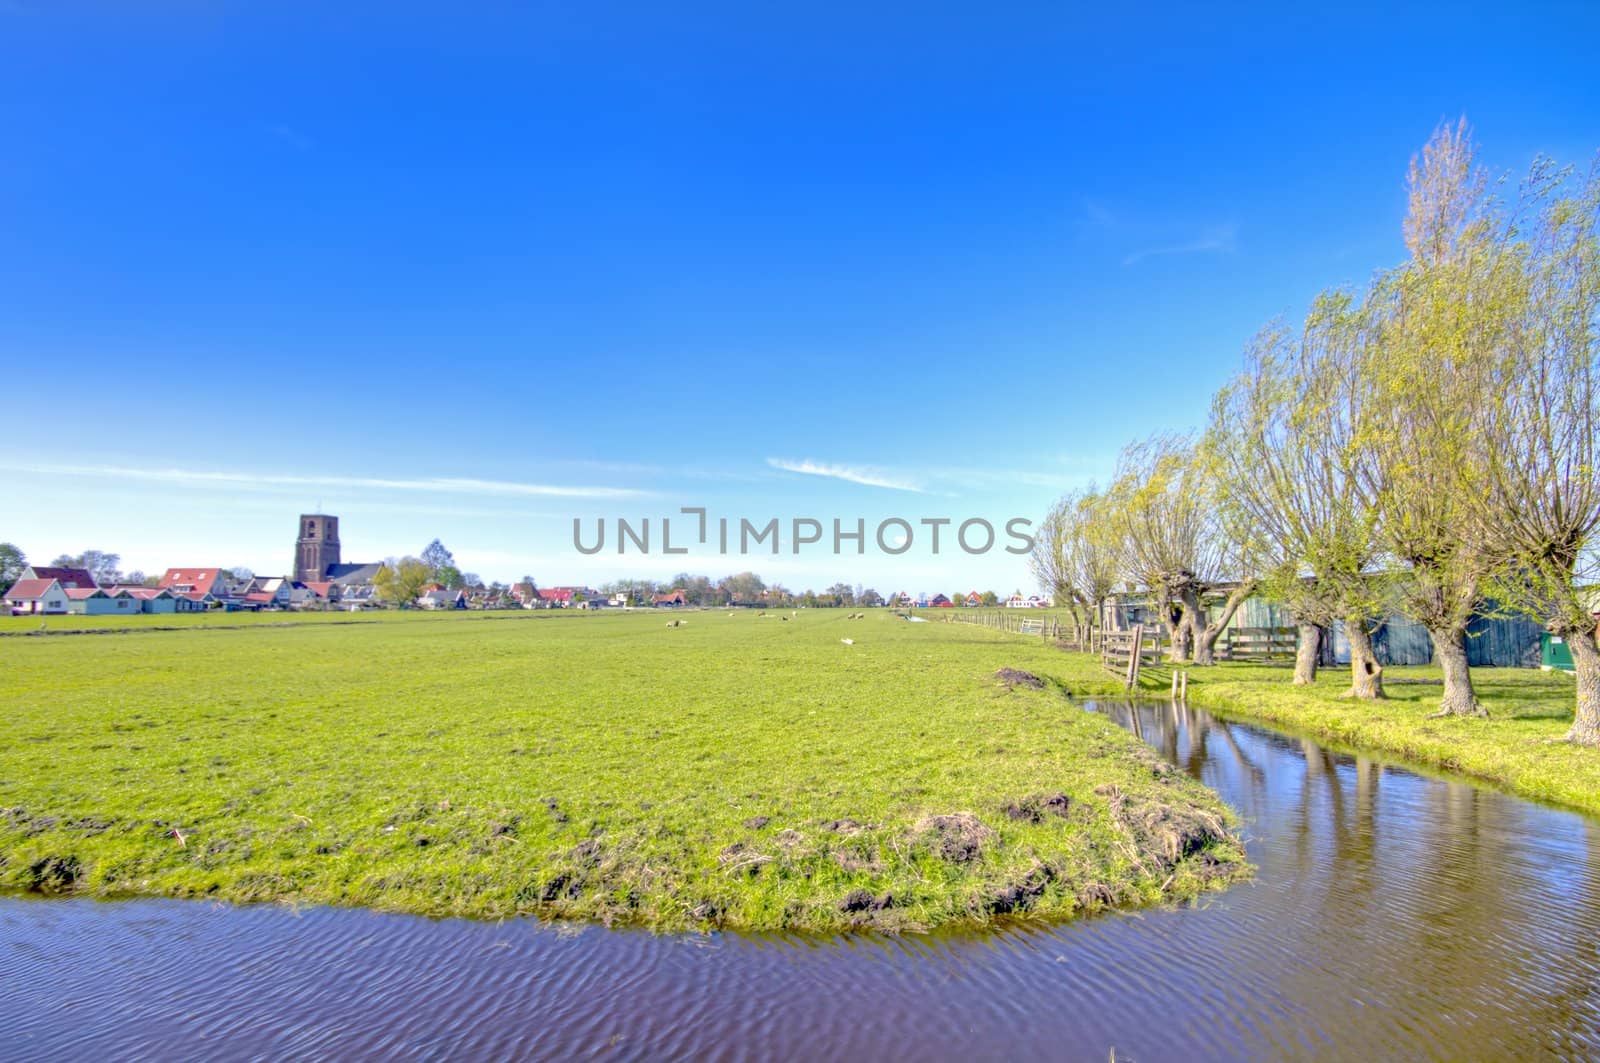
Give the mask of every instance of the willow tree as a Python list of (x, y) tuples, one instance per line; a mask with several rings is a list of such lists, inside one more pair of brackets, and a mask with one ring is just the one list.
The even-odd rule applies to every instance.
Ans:
[(1510, 328), (1511, 336), (1480, 382), (1474, 425), (1479, 442), (1480, 490), (1470, 492), (1481, 525), (1512, 560), (1507, 574), (1493, 584), (1497, 598), (1539, 619), (1570, 646), (1576, 674), (1576, 716), (1566, 738), (1582, 745), (1600, 745), (1600, 647), (1596, 644), (1592, 560), (1600, 527), (1600, 236), (1600, 160), (1583, 177), (1542, 159), (1535, 164), (1499, 236), (1520, 256), (1525, 288)]
[(1224, 509), (1241, 515), (1234, 523), (1251, 528), (1263, 591), (1287, 606), (1299, 630), (1293, 683), (1304, 686), (1315, 680), (1323, 630), (1342, 620), (1351, 641), (1352, 695), (1369, 699), (1383, 696), (1382, 671), (1373, 653), (1369, 630), (1381, 610), (1382, 596), (1374, 572), (1376, 514), (1358, 483), (1357, 415), (1361, 373), (1359, 307), (1349, 293), (1333, 292), (1318, 297), (1300, 335), (1278, 324), (1265, 330), (1246, 349), (1244, 369), (1214, 399), (1207, 443)]
[(1369, 297), (1369, 397), (1362, 410), (1361, 480), (1378, 509), (1383, 550), (1397, 570), (1394, 584), (1400, 609), (1428, 629), (1444, 681), (1439, 715), (1487, 716), (1474, 692), (1466, 648), (1468, 624), (1482, 606), (1484, 586), (1500, 562), (1484, 524), (1471, 519), (1473, 495), (1481, 490), (1483, 446), (1474, 438), (1484, 367), (1506, 348), (1523, 285), (1521, 257), (1505, 238), (1507, 228), (1490, 181), (1474, 164), (1469, 129), (1464, 123), (1440, 129), (1412, 164), (1409, 176), (1410, 208), (1403, 227), (1411, 259), (1376, 282)]
[(1051, 509), (1035, 534), (1035, 546), (1029, 558), (1030, 568), (1041, 587), (1050, 592), (1056, 605), (1067, 607), (1073, 617), (1079, 643), (1101, 626), (1105, 602), (1109, 599), (1119, 575), (1118, 558), (1103, 509), (1103, 496), (1091, 489), (1065, 494)]
[[(1171, 641), (1170, 661), (1213, 664), (1215, 642), (1256, 584), (1246, 562), (1248, 539), (1227, 526), (1218, 507), (1214, 479), (1191, 436), (1159, 435), (1125, 448), (1119, 460), (1117, 473), (1103, 503), (1122, 571), (1150, 590)], [(1220, 610), (1209, 618), (1203, 599), (1230, 578), (1237, 579)]]

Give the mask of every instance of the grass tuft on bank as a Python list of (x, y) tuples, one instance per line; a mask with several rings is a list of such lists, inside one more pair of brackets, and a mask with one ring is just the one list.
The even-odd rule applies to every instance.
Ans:
[(541, 915), (666, 929), (914, 930), (1008, 919), (1064, 919), (1086, 912), (1187, 898), (1249, 874), (1226, 807), (1103, 717), (1083, 712), (1063, 695), (1084, 669), (1073, 655), (1007, 633), (906, 622), (880, 610), (853, 622), (842, 611), (816, 610), (785, 623), (750, 612), (692, 612), (674, 629), (658, 614), (541, 615), (492, 623), (471, 617), (363, 624), (319, 623), (0, 640), (8, 706), (0, 721), (0, 888), (52, 894), (150, 895), (353, 905), (433, 915)]

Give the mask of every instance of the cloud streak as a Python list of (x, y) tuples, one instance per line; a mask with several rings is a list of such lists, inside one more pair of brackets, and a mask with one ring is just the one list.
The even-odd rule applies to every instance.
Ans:
[(623, 488), (581, 485), (560, 485), (450, 477), (420, 478), (395, 478), (200, 470), (177, 468), (145, 468), (109, 465), (65, 465), (0, 462), (0, 469), (23, 474), (127, 480), (195, 487), (315, 487), (401, 491), (505, 497), (585, 498), (644, 498), (652, 492)]
[(807, 459), (798, 461), (774, 458), (767, 458), (768, 465), (776, 469), (806, 475), (836, 479), (860, 485), (916, 493), (925, 493), (922, 487), (911, 481), (891, 476), (880, 470), (865, 466), (854, 466), (820, 463)]
[(1236, 226), (1230, 224), (1207, 229), (1195, 240), (1183, 243), (1150, 248), (1131, 253), (1122, 259), (1123, 266), (1133, 266), (1144, 260), (1157, 257), (1176, 256), (1205, 253), (1223, 253), (1236, 251)]

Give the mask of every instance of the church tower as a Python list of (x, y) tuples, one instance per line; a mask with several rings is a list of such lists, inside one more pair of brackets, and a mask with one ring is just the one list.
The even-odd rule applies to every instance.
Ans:
[(323, 581), (329, 567), (340, 564), (340, 548), (337, 517), (319, 514), (301, 514), (292, 579), (301, 582)]

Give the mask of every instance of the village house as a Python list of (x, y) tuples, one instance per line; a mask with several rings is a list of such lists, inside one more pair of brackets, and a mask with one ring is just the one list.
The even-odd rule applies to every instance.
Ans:
[(1037, 595), (1024, 597), (1019, 591), (1008, 598), (1004, 604), (1009, 608), (1041, 608), (1046, 607), (1050, 604), (1049, 600)]
[(342, 598), (343, 589), (340, 585), (332, 581), (312, 581), (303, 584), (304, 590), (309, 594), (304, 600), (306, 609), (321, 606), (337, 606)]
[(98, 588), (72, 588), (64, 590), (68, 600), (67, 612), (79, 615), (106, 615), (110, 614), (133, 615), (142, 612), (142, 603), (132, 596), (119, 590), (114, 593)]
[(202, 603), (186, 598), (177, 597), (165, 589), (140, 586), (118, 586), (111, 589), (113, 593), (124, 594), (140, 603), (140, 611), (146, 613), (161, 614), (202, 611), (204, 607)]
[(974, 590), (968, 593), (963, 602), (966, 607), (978, 607), (982, 605), (982, 595), (978, 592)]
[(12, 615), (41, 615), (64, 614), (68, 611), (69, 597), (58, 580), (53, 578), (20, 579), (7, 591), (3, 601), (5, 606)]
[(652, 605), (659, 608), (664, 607), (678, 607), (686, 605), (687, 601), (685, 593), (682, 589), (675, 589), (666, 593), (658, 593), (652, 596)]
[(21, 579), (57, 580), (63, 590), (80, 589), (90, 589), (97, 586), (97, 582), (87, 569), (72, 567), (26, 566), (21, 575)]
[(467, 597), (465, 591), (448, 589), (436, 583), (424, 588), (415, 602), (419, 607), (427, 609), (466, 609)]
[(355, 612), (376, 606), (378, 602), (375, 588), (370, 584), (359, 584), (340, 588), (338, 592), (337, 605), (342, 610)]
[(158, 582), (158, 586), (174, 595), (205, 606), (231, 597), (226, 573), (221, 568), (168, 568)]

